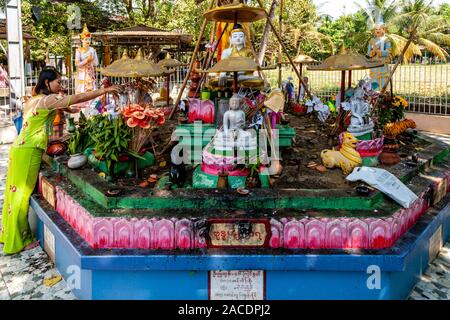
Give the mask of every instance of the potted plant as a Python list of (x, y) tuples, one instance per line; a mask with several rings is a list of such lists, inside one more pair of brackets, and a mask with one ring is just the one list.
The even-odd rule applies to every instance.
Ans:
[(113, 178), (115, 171), (115, 165), (119, 162), (123, 154), (127, 154), (138, 157), (138, 155), (128, 149), (129, 142), (131, 138), (131, 133), (121, 117), (100, 116), (97, 120), (98, 124), (97, 129), (93, 132), (92, 136), (95, 146), (95, 157), (98, 159), (102, 159), (106, 164), (105, 172), (109, 178)]
[(246, 179), (246, 187), (249, 188), (260, 188), (261, 186), (261, 181), (259, 175), (259, 169), (261, 165), (259, 162), (255, 164), (248, 164), (247, 167), (249, 169), (249, 173)]
[(77, 169), (83, 167), (87, 162), (87, 157), (83, 152), (85, 148), (84, 147), (82, 133), (77, 129), (71, 136), (68, 142), (68, 152), (70, 157), (68, 163), (68, 167), (71, 169)]

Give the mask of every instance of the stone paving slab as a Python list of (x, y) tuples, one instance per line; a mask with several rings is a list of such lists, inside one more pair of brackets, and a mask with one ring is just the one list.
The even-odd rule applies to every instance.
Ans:
[[(2, 251), (2, 245), (0, 245), (0, 300), (72, 300), (76, 299), (68, 287), (66, 282), (62, 280), (52, 287), (48, 287), (44, 285), (43, 280), (59, 274), (54, 265), (51, 261), (46, 253), (39, 247), (14, 255), (5, 255)], [(450, 241), (444, 247), (437, 258), (431, 264), (411, 293), (409, 300), (450, 300)], [(3, 195), (5, 187), (5, 180), (7, 168), (9, 145), (0, 145), (0, 209), (3, 205)], [(429, 135), (442, 141), (450, 144), (450, 136), (434, 135)]]

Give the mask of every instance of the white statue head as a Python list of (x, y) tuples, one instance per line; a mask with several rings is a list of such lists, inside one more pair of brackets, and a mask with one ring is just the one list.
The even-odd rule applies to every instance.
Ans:
[(231, 31), (230, 46), (231, 48), (234, 44), (239, 49), (243, 48), (246, 44), (246, 36), (244, 31), (240, 25), (238, 25)]
[(375, 37), (380, 38), (384, 36), (386, 32), (386, 26), (383, 24), (376, 24), (373, 29), (373, 35), (374, 33)]
[(238, 110), (240, 106), (241, 99), (237, 94), (233, 94), (229, 101), (229, 106), (230, 110)]

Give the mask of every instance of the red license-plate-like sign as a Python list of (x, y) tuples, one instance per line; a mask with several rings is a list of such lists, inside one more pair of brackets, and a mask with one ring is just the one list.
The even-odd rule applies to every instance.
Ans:
[(270, 236), (270, 225), (268, 220), (260, 219), (210, 219), (209, 221), (210, 227), (207, 239), (207, 244), (209, 248), (253, 248), (268, 247)]

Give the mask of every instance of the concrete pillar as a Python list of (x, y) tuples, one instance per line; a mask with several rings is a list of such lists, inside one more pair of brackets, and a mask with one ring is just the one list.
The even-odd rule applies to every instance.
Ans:
[[(21, 6), (21, 0), (7, 0), (6, 5), (7, 39), (8, 45), (8, 70), (10, 81), (10, 88), (15, 94), (17, 99), (25, 95), (24, 57), (23, 48), (22, 29)], [(12, 103), (14, 99), (10, 99), (10, 103)]]

